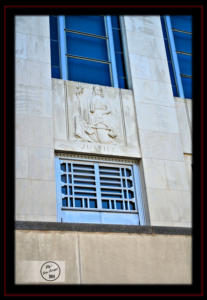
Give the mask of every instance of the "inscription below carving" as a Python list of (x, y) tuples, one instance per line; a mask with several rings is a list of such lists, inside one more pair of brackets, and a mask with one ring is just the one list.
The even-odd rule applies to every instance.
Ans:
[(75, 131), (74, 133), (75, 137), (87, 142), (106, 143), (115, 143), (117, 138), (117, 133), (111, 124), (112, 122), (112, 111), (106, 103), (104, 99), (103, 91), (101, 87), (94, 87), (93, 90), (92, 97), (89, 101), (88, 107), (86, 108), (82, 107), (79, 96), (84, 92), (80, 87), (77, 87), (76, 95), (78, 99), (78, 114), (75, 114), (74, 119)]

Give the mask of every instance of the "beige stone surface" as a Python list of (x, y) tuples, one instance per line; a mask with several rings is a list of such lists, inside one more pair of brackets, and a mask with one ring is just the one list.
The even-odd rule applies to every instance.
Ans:
[(28, 148), (26, 147), (22, 147), (16, 146), (15, 149), (15, 174), (16, 178), (28, 178)]
[[(61, 280), (61, 283), (76, 284), (80, 283), (79, 260), (77, 234), (76, 232), (72, 232), (46, 231), (23, 231), (19, 230), (21, 231), (16, 231), (15, 254), (15, 261), (16, 266), (15, 271), (16, 271), (15, 282), (16, 284), (29, 283), (35, 284), (40, 283), (38, 284), (44, 283), (53, 284), (56, 282), (47, 282), (41, 278), (40, 273), (40, 265), (48, 261), (62, 262), (62, 271), (65, 271), (65, 280)], [(34, 268), (34, 261), (41, 263), (36, 263), (36, 267), (31, 270), (32, 265)], [(33, 272), (32, 276), (29, 276), (31, 272)]]
[(148, 202), (150, 216), (151, 226), (168, 226), (187, 227), (191, 227), (191, 220), (192, 222), (191, 213), (192, 209), (191, 198), (191, 191), (177, 190), (164, 189), (152, 188), (147, 188)]
[(20, 84), (16, 86), (15, 91), (15, 113), (17, 114), (21, 114), (37, 116), (44, 117), (52, 117), (52, 93), (50, 89), (40, 88)]
[(49, 89), (51, 85), (51, 67), (50, 63), (47, 63), (34, 60), (24, 59), (20, 58), (16, 58), (15, 65), (15, 74), (16, 72), (15, 80), (15, 84), (17, 85), (21, 84), (40, 88), (40, 87), (44, 88)]
[(139, 127), (141, 129), (151, 130), (156, 131), (172, 133), (177, 133), (179, 132), (176, 114), (176, 111), (174, 107), (169, 107), (156, 104), (142, 103), (138, 103), (137, 106), (137, 115)]
[(21, 58), (36, 61), (48, 63), (50, 63), (50, 39), (43, 36), (35, 35), (31, 35), (31, 31), (29, 34), (22, 33), (18, 33), (18, 31), (15, 36), (15, 55), (17, 58)]
[(41, 117), (35, 116), (28, 116), (20, 114), (16, 114), (15, 121), (15, 125), (16, 129), (15, 134), (16, 134), (15, 138), (16, 145), (19, 146), (44, 147), (48, 147), (52, 148), (53, 146), (53, 129), (52, 118)]
[(54, 136), (59, 139), (64, 141), (67, 140), (68, 136), (68, 129), (66, 119), (67, 121), (67, 113), (66, 108), (67, 106), (66, 89), (65, 81), (58, 79), (52, 79), (52, 94), (53, 108), (54, 106), (53, 113), (53, 118)]
[(177, 97), (175, 103), (176, 107), (177, 117), (179, 125), (181, 141), (182, 143), (182, 148), (184, 153), (192, 153), (192, 145), (191, 130), (187, 113), (188, 113), (186, 109), (186, 103), (181, 101), (180, 101)]
[(54, 149), (50, 148), (36, 147), (30, 147), (28, 153), (29, 151), (29, 166), (28, 177), (32, 179), (48, 180), (52, 180), (55, 181), (55, 172)]
[(30, 197), (29, 199), (30, 215), (39, 216), (56, 216), (56, 188), (55, 181), (48, 181), (44, 180), (40, 179), (42, 180), (31, 180), (30, 185)]
[(140, 136), (140, 140), (143, 157), (148, 158), (155, 158), (169, 160), (183, 161), (183, 157), (180, 139), (179, 134), (175, 133), (168, 133), (149, 130), (145, 130), (141, 129), (139, 131)]
[(165, 161), (166, 175), (167, 184), (169, 189), (182, 190), (188, 191), (190, 188), (190, 186), (188, 182), (187, 173), (185, 162), (175, 161)]
[(185, 99), (187, 108), (188, 115), (189, 121), (190, 119), (190, 127), (192, 131), (192, 99)]
[(145, 183), (148, 188), (154, 188), (167, 189), (168, 187), (166, 175), (165, 160), (143, 158), (142, 161), (144, 170), (145, 178)]
[[(191, 284), (192, 281), (191, 276), (192, 269), (191, 256), (191, 236), (167, 235), (154, 235), (138, 234), (116, 233), (90, 233), (51, 231), (42, 231), (16, 230), (15, 252), (16, 268), (16, 283), (37, 283), (38, 276), (28, 276), (26, 269), (36, 262), (57, 261), (64, 263), (65, 271), (65, 284), (151, 284)], [(37, 263), (35, 272), (39, 272)], [(43, 283), (40, 278), (39, 284)]]
[(114, 284), (131, 284), (150, 283), (154, 284), (165, 283), (191, 283), (191, 255), (190, 250), (191, 244), (189, 237), (175, 236), (155, 236), (127, 234), (99, 234), (82, 233), (80, 236), (81, 277), (81, 282), (89, 284), (99, 283)]
[(187, 173), (187, 177), (189, 184), (190, 190), (192, 190), (192, 156), (187, 154), (185, 154), (184, 157), (186, 167)]
[(26, 34), (33, 36), (33, 35), (42, 36), (46, 38), (49, 38), (49, 16), (39, 16), (41, 15), (31, 16), (30, 16), (19, 15), (15, 16), (15, 28), (16, 32)]
[(15, 186), (15, 210), (16, 220), (35, 221), (56, 221), (56, 190), (55, 181), (38, 180), (24, 179), (16, 179)]
[(134, 94), (136, 95), (135, 100), (138, 106), (140, 102), (161, 105), (169, 107), (175, 107), (173, 95), (172, 97), (172, 90), (171, 83), (166, 83), (149, 80), (145, 80), (141, 79), (133, 78), (133, 86)]
[(150, 36), (156, 36), (161, 37), (163, 36), (160, 19), (160, 16), (144, 16), (138, 15), (140, 16), (135, 16), (129, 15), (131, 16), (124, 16), (126, 30), (138, 33), (143, 33)]
[[(145, 33), (136, 32), (132, 31), (133, 32), (129, 31), (128, 33), (127, 31), (128, 42), (128, 46), (130, 50), (130, 54), (135, 54), (143, 56), (147, 56), (156, 59), (162, 59), (166, 57), (166, 53), (165, 48), (164, 41), (162, 37), (155, 37), (152, 35), (148, 35)], [(151, 49), (153, 49), (153, 53), (152, 51)]]
[(129, 49), (129, 58), (132, 76), (132, 83), (134, 78), (149, 80), (157, 81), (167, 83), (171, 83), (170, 78), (168, 67), (167, 63), (166, 63), (165, 59), (155, 59), (149, 56), (138, 55), (136, 54), (131, 54)]

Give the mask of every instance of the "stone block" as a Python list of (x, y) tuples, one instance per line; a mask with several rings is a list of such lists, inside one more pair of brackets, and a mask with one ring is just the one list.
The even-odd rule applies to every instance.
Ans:
[(30, 180), (30, 188), (29, 192), (30, 192), (28, 201), (28, 205), (30, 208), (30, 215), (37, 216), (56, 216), (56, 209), (57, 211), (56, 204), (56, 186), (55, 181), (37, 180)]
[(147, 103), (160, 105), (164, 105), (169, 107), (173, 107), (175, 106), (172, 92), (172, 88), (171, 83), (165, 83), (156, 81), (148, 80), (138, 79), (134, 77), (132, 80), (135, 99), (135, 102), (138, 103), (142, 102)]
[(153, 36), (157, 36), (162, 38), (163, 36), (161, 25), (160, 16), (135, 16), (129, 15), (131, 16), (124, 16), (126, 30), (138, 33), (142, 33), (146, 35)]
[(149, 130), (145, 130), (141, 129), (139, 131), (140, 136), (140, 141), (142, 153), (143, 158), (154, 158), (168, 160), (183, 161), (183, 156), (181, 143), (179, 134), (175, 133), (168, 133)]
[(16, 178), (28, 178), (28, 148), (26, 147), (16, 146), (15, 149), (15, 174)]
[(165, 162), (164, 160), (152, 159), (147, 159), (143, 158), (142, 160), (143, 164), (145, 179), (145, 184), (147, 188), (157, 188), (164, 189), (168, 188), (166, 176)]
[(55, 169), (54, 154), (54, 150), (49, 148), (37, 147), (30, 147), (28, 151), (29, 153), (29, 167), (28, 176), (30, 179), (51, 180), (55, 181), (55, 172), (54, 167)]
[(160, 59), (156, 59), (146, 56), (134, 54), (129, 54), (129, 59), (131, 68), (132, 78), (136, 78), (141, 79), (156, 81), (170, 84), (171, 83), (168, 66), (167, 61), (168, 60)]
[(148, 35), (145, 33), (136, 32), (132, 31), (128, 31), (130, 32), (126, 32), (128, 44), (128, 48), (129, 54), (134, 54), (142, 56), (145, 56), (156, 59), (160, 59), (167, 60), (165, 47), (163, 38), (151, 35)]
[(49, 16), (38, 16), (40, 15), (34, 16), (28, 16), (18, 15), (20, 16), (15, 16), (15, 31), (19, 33), (22, 33), (32, 35), (42, 36), (46, 38), (49, 38), (50, 34), (49, 29)]
[(16, 58), (15, 65), (15, 85), (26, 85), (35, 87), (40, 88), (50, 89), (51, 87), (51, 64), (49, 63), (45, 63), (37, 61), (27, 60), (29, 59)]
[(148, 202), (149, 209), (150, 215), (150, 221), (152, 226), (166, 226), (187, 227), (192, 227), (191, 220), (191, 195), (188, 191), (176, 190), (163, 189), (147, 188)]
[(180, 131), (180, 135), (182, 144), (182, 148), (184, 153), (192, 153), (192, 144), (191, 131), (190, 127), (187, 113), (186, 108), (186, 104), (181, 101), (178, 100), (178, 98), (176, 98), (177, 100), (175, 101), (177, 116)]
[(66, 111), (67, 103), (68, 99), (66, 95), (65, 81), (63, 80), (56, 79), (52, 79), (52, 88), (53, 104), (54, 108), (53, 112), (54, 112), (53, 118), (54, 128), (54, 135), (56, 139), (66, 141), (68, 137), (68, 124), (66, 120), (68, 121), (68, 116)]
[(80, 236), (81, 277), (81, 283), (88, 284), (145, 284), (184, 283), (191, 284), (191, 270), (187, 264), (191, 264), (190, 255), (191, 239), (181, 236), (140, 235), (128, 234), (104, 234), (97, 233), (95, 234), (81, 233)]
[(167, 184), (169, 189), (182, 190), (188, 191), (190, 188), (188, 181), (187, 174), (187, 172), (185, 162), (167, 161), (165, 161), (166, 175)]
[(32, 86), (23, 85), (21, 84), (22, 85), (17, 85), (15, 91), (15, 110), (16, 114), (23, 114), (36, 116), (45, 117), (52, 117), (52, 94), (50, 89), (40, 88), (39, 88)]
[(136, 107), (137, 109), (137, 115), (139, 128), (142, 129), (157, 131), (164, 132), (174, 133), (178, 133), (179, 131), (177, 122), (176, 111), (174, 107), (168, 107), (156, 104), (140, 103), (138, 103)]

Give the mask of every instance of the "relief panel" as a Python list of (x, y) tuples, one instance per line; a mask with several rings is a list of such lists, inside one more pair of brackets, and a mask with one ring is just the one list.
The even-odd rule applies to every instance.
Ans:
[[(59, 128), (58, 133), (56, 130), (55, 145), (56, 150), (60, 150), (91, 153), (127, 156), (140, 157), (140, 153), (138, 143), (137, 131), (135, 129), (133, 138), (131, 132), (128, 133), (130, 138), (127, 138), (126, 123), (132, 122), (136, 123), (134, 109), (133, 96), (127, 98), (127, 102), (132, 102), (127, 105), (129, 111), (125, 112), (123, 102), (123, 96), (120, 89), (115, 89), (115, 88), (70, 81), (64, 81), (65, 87), (64, 99), (59, 97), (58, 101), (62, 101), (62, 107), (65, 107), (65, 112), (64, 116), (58, 115), (55, 109), (54, 113), (55, 115), (54, 119), (56, 123), (59, 118), (65, 119), (65, 128)], [(67, 131), (67, 139), (61, 139), (61, 131)], [(52, 94), (56, 94), (54, 90)]]

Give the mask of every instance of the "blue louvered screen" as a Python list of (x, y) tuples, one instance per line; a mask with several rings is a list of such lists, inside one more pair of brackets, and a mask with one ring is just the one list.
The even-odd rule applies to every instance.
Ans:
[(98, 210), (109, 211), (122, 211), (133, 212), (137, 210), (135, 199), (135, 191), (133, 173), (133, 166), (103, 164), (103, 163), (70, 162), (61, 160), (60, 165), (60, 172), (61, 204), (61, 209)]

